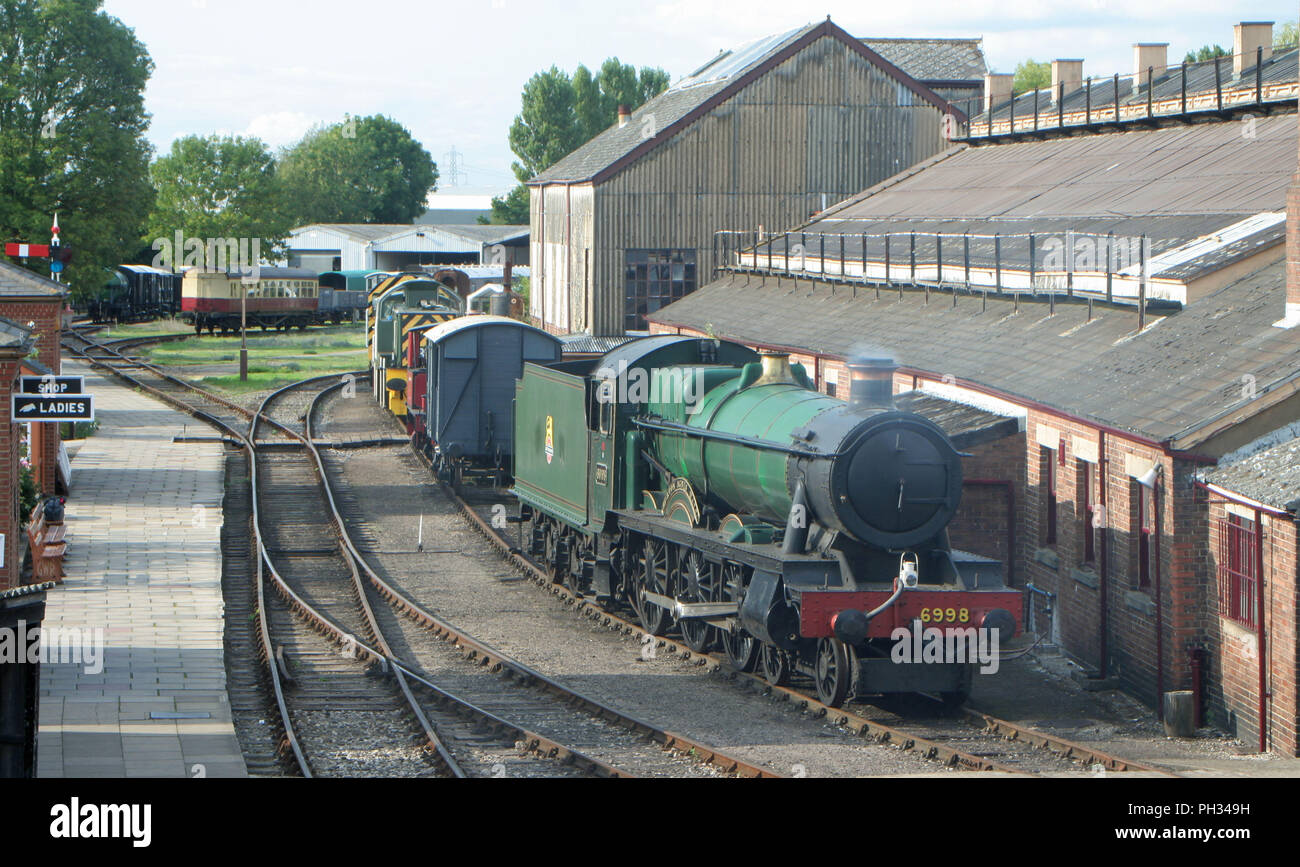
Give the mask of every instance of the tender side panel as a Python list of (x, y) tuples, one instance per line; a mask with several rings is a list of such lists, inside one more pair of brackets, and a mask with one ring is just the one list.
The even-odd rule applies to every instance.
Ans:
[(589, 435), (586, 416), (586, 382), (584, 378), (530, 364), (525, 364), (516, 394), (515, 448), (515, 492), (522, 501), (562, 518), (575, 527), (585, 527), (588, 522), (588, 453)]

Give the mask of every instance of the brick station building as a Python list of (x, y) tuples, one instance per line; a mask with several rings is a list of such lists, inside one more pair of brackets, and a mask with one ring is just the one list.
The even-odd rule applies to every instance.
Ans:
[(22, 360), (33, 348), (32, 335), (28, 330), (7, 319), (0, 318), (0, 490), (7, 492), (7, 500), (0, 514), (0, 532), (4, 537), (0, 568), (0, 592), (17, 586), (22, 564), (19, 560), (21, 527), (17, 492), (19, 488), (19, 428), (10, 417), (11, 405), (10, 397), (16, 386)]
[[(932, 395), (1020, 419), (1020, 430), (966, 450), (964, 506), (950, 530), (954, 545), (1007, 562), (1011, 583), (1025, 588), (1030, 627), (1082, 662), (1101, 685), (1113, 681), (1154, 707), (1168, 690), (1198, 690), (1204, 719), (1287, 756), (1297, 753), (1295, 488), (1268, 497), (1236, 478), (1221, 477), (1214, 493), (1205, 482), (1300, 418), (1300, 198), (1291, 183), (1298, 164), (1295, 102), (1256, 120), (1256, 138), (1244, 137), (1235, 119), (1203, 124), (1131, 125), (1075, 137), (1015, 137), (979, 147), (961, 145), (741, 252), (708, 285), (650, 316), (652, 332), (710, 335), (792, 353), (825, 392), (847, 391), (846, 357), (891, 355), (899, 364), (894, 390)], [(1224, 617), (1220, 606), (1233, 595), (1232, 572), (1250, 572), (1250, 561), (1223, 562), (1222, 540), (1232, 498), (1253, 517), (1259, 499), (1265, 536), (1263, 628)], [(1266, 649), (1263, 684), (1242, 631)]]
[[(68, 292), (66, 287), (7, 262), (0, 262), (0, 315), (31, 331), (35, 340), (36, 361), (49, 372), (60, 374), (62, 315)], [(56, 490), (59, 427), (57, 423), (32, 423), (30, 449), (37, 488), (45, 495), (53, 495)], [(10, 405), (7, 396), (4, 410), (8, 413)]]

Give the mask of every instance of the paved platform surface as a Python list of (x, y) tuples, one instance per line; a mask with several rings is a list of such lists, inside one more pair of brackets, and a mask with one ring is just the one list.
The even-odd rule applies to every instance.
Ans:
[(72, 490), (67, 505), (66, 583), (49, 592), (45, 627), (66, 630), (60, 640), (79, 635), (95, 648), (102, 629), (102, 670), (92, 654), (80, 661), (43, 664), (37, 773), (44, 777), (244, 777), (247, 772), (232, 722), (224, 669), (220, 539), (224, 475), (223, 450), (219, 444), (174, 444), (171, 439), (185, 432), (204, 436), (209, 430), (191, 418), (76, 363), (64, 363), (64, 374), (86, 376), (87, 391), (94, 393), (100, 430), (80, 445), (72, 462)]

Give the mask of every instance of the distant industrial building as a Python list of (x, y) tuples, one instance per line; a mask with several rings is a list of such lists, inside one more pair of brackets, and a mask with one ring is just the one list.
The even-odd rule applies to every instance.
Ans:
[[(1155, 110), (1169, 80), (1151, 56), (1138, 91), (1112, 103), (1107, 123), (1023, 124), (1019, 106), (1013, 132), (1007, 103), (971, 120), (977, 136), (837, 204), (812, 219), (757, 233), (745, 222), (718, 244), (731, 253), (709, 285), (649, 316), (654, 332), (712, 335), (791, 353), (829, 394), (847, 386), (846, 358), (863, 353), (890, 355), (899, 363), (895, 391), (928, 393), (1018, 417), (1021, 432), (968, 450), (963, 510), (950, 529), (954, 544), (1004, 561), (1014, 584), (1025, 588), (1029, 628), (1082, 663), (1090, 688), (1121, 685), (1158, 709), (1167, 692), (1191, 689), (1203, 720), (1233, 732), (1252, 748), (1300, 756), (1297, 529), (1300, 489), (1300, 192), (1296, 100), (1300, 88), (1295, 51), (1272, 52), (1271, 27), (1253, 22), (1236, 28), (1238, 54), (1253, 61), (1210, 83), (1215, 107), (1181, 109), (1182, 69), (1172, 73), (1179, 90), (1163, 115)], [(1256, 84), (1251, 100), (1216, 101), (1244, 82)]]
[(415, 223), (423, 225), (479, 225), (479, 218), (490, 219), (492, 215), (492, 195), (472, 195), (452, 193), (434, 193), (427, 197), (427, 211), (421, 216), (415, 219)]
[[(647, 327), (646, 316), (686, 295), (708, 279), (719, 259), (713, 231), (720, 226), (783, 227), (797, 222), (946, 148), (950, 136), (961, 135), (966, 117), (914, 76), (923, 74), (921, 57), (907, 72), (828, 20), (763, 39), (717, 56), (529, 182), (533, 254), (532, 315), (552, 331), (614, 335)], [(927, 78), (944, 79), (948, 74), (938, 70)]]
[(331, 271), (393, 271), (424, 265), (527, 265), (529, 258), (529, 227), (493, 225), (353, 224), (316, 224), (293, 229), (288, 240), (287, 265), (323, 272)]

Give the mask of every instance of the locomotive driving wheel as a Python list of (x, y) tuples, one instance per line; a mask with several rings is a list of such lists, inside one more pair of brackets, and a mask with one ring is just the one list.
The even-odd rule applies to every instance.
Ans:
[[(757, 663), (759, 648), (757, 640), (743, 629), (736, 618), (730, 630), (723, 632), (722, 641), (729, 660), (736, 669), (743, 672), (751, 672)], [(735, 563), (727, 562), (722, 566), (720, 578), (720, 600), (738, 602), (744, 590), (744, 567)]]
[(557, 572), (559, 548), (559, 532), (556, 526), (548, 520), (543, 530), (543, 565), (548, 576), (554, 583), (557, 579)]
[(818, 697), (823, 703), (833, 707), (840, 707), (847, 698), (852, 682), (851, 650), (839, 638), (821, 638), (818, 644), (815, 668), (815, 679)]
[[(718, 591), (715, 566), (710, 563), (697, 551), (691, 551), (686, 557), (682, 568), (678, 598), (685, 603), (712, 602), (716, 600)], [(685, 643), (696, 653), (707, 653), (714, 645), (717, 630), (703, 619), (683, 618), (679, 624)]]
[(788, 683), (791, 669), (789, 657), (785, 651), (773, 645), (763, 642), (760, 651), (760, 659), (762, 672), (765, 679), (774, 686), (783, 686)]
[(643, 628), (652, 635), (662, 635), (666, 632), (670, 622), (670, 616), (667, 610), (647, 600), (646, 593), (653, 593), (668, 596), (669, 562), (670, 553), (667, 545), (648, 538), (644, 545), (641, 571), (638, 577), (634, 599), (634, 606)]
[(583, 596), (587, 590), (584, 572), (584, 561), (588, 554), (588, 545), (575, 538), (569, 545), (567, 570), (564, 575), (564, 583), (567, 589), (579, 597)]
[(730, 662), (738, 671), (749, 672), (753, 670), (757, 662), (758, 650), (758, 642), (741, 627), (737, 623), (731, 630), (725, 633), (722, 642)]

